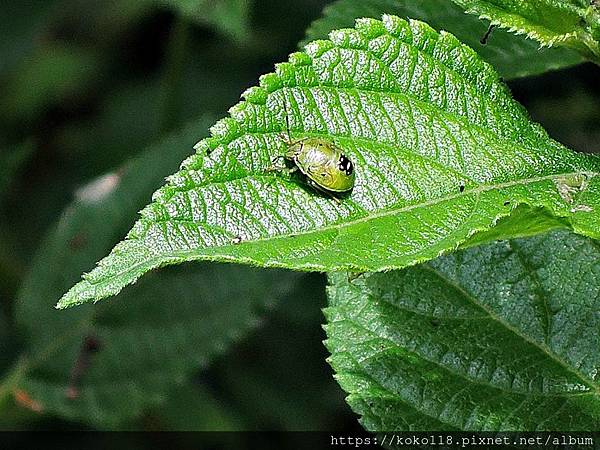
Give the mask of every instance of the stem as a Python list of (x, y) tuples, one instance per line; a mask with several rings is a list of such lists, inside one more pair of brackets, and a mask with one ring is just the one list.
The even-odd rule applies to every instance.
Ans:
[(189, 38), (190, 27), (188, 21), (181, 17), (178, 17), (173, 26), (167, 48), (163, 85), (162, 100), (163, 110), (161, 124), (161, 134), (170, 131), (178, 125), (179, 119), (182, 85), (181, 81)]
[(18, 385), (28, 370), (28, 360), (21, 356), (0, 382), (0, 417), (2, 416), (4, 411), (10, 406), (10, 399)]

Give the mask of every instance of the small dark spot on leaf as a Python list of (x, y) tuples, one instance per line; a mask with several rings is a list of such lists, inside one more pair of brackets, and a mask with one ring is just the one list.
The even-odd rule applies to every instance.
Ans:
[(240, 236), (235, 236), (232, 240), (232, 244), (237, 245), (239, 245), (242, 241), (242, 237)]
[(85, 233), (81, 232), (79, 232), (69, 240), (68, 244), (71, 249), (74, 250), (79, 250), (83, 248), (87, 243), (87, 237)]
[(507, 200), (502, 204), (505, 206), (506, 206), (510, 205), (510, 201), (508, 200)]
[(464, 193), (465, 187), (464, 183), (461, 182), (460, 186), (459, 184), (459, 190), (462, 194), (463, 191)]
[(362, 276), (365, 272), (348, 272), (347, 275), (347, 279), (349, 283), (351, 283), (355, 280)]
[(480, 42), (482, 45), (486, 45), (489, 37), (491, 33), (495, 27), (495, 25), (491, 24), (488, 29), (484, 35), (480, 40)]
[(440, 325), (440, 321), (437, 319), (432, 319), (431, 318), (430, 323), (433, 327), (438, 327)]

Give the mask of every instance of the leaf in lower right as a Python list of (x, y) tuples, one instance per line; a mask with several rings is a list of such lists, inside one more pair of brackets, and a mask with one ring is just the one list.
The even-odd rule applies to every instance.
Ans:
[(328, 319), (326, 344), (331, 353), (330, 362), (343, 389), (349, 393), (347, 400), (369, 431), (412, 430), (481, 430), (498, 431), (521, 430), (598, 430), (600, 421), (600, 248), (597, 242), (562, 231), (532, 238), (511, 240), (466, 250), (405, 270), (365, 275), (349, 282), (345, 272), (330, 276)]

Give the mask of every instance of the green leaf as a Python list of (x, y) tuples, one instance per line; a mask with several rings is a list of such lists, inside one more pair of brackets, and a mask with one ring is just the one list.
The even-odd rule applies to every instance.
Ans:
[[(543, 209), (565, 220), (577, 233), (600, 238), (600, 157), (573, 153), (548, 137), (513, 99), (495, 71), (449, 33), (437, 33), (424, 23), (385, 15), (383, 21), (360, 19), (355, 28), (331, 33), (331, 41), (317, 41), (307, 47), (307, 53), (296, 53), (274, 73), (261, 77), (261, 86), (245, 92), (245, 100), (230, 110), (232, 116), (217, 123), (212, 129), (213, 136), (197, 144), (197, 153), (183, 162), (181, 170), (168, 179), (168, 184), (154, 194), (152, 203), (142, 211), (142, 217), (119, 245), (59, 301), (60, 308), (113, 295), (152, 268), (194, 260), (232, 261), (263, 266), (322, 271), (335, 270), (374, 271), (405, 267), (453, 250), (477, 232), (486, 231), (521, 204)], [(355, 163), (357, 182), (351, 194), (338, 203), (310, 189), (291, 176), (269, 172), (273, 159), (287, 149), (281, 134), (286, 128), (286, 113), (294, 140), (308, 135), (334, 140)]]
[(87, 90), (98, 81), (101, 65), (100, 56), (92, 50), (74, 45), (52, 44), (40, 48), (26, 60), (22, 61), (19, 68), (7, 81), (0, 94), (0, 118), (9, 125), (16, 124), (24, 120), (30, 120), (42, 112), (50, 105), (76, 97)]
[(185, 17), (197, 23), (204, 25), (213, 25), (216, 29), (240, 42), (247, 40), (251, 30), (249, 26), (249, 13), (251, 0), (153, 0), (154, 2), (173, 9)]
[(475, 234), (459, 246), (459, 248), (467, 248), (495, 241), (516, 238), (534, 236), (551, 230), (564, 229), (569, 229), (568, 221), (552, 215), (543, 209), (537, 208), (531, 208), (525, 205), (521, 205), (514, 210), (510, 216), (500, 219), (493, 228)]
[[(186, 381), (193, 371), (224, 351), (229, 344), (255, 327), (264, 311), (294, 288), (298, 274), (276, 271), (267, 271), (228, 265), (207, 265), (153, 274), (138, 285), (122, 293), (121, 300), (95, 308), (82, 308), (59, 314), (51, 307), (57, 296), (69, 286), (84, 267), (106, 252), (130, 225), (147, 197), (160, 183), (164, 175), (175, 169), (198, 135), (206, 130), (207, 119), (203, 119), (151, 148), (124, 168), (99, 179), (77, 192), (78, 201), (67, 210), (40, 250), (17, 301), (16, 316), (25, 344), (26, 360), (17, 385), (38, 403), (43, 411), (104, 428), (114, 428), (164, 401), (173, 387)], [(87, 356), (89, 362), (75, 383), (72, 377), (87, 336), (99, 341), (99, 350)], [(76, 399), (69, 398), (67, 394), (72, 384), (80, 390)]]
[(7, 147), (0, 150), (0, 205), (1, 205), (7, 190), (14, 178), (34, 152), (34, 145), (31, 139), (22, 142), (14, 146)]
[[(232, 411), (221, 399), (217, 398), (207, 389), (196, 383), (188, 383), (175, 389), (169, 393), (167, 401), (159, 408), (152, 412), (151, 417), (155, 417), (161, 429), (167, 431), (209, 431), (218, 436), (218, 431), (238, 431), (241, 427), (237, 411)], [(153, 430), (156, 431), (156, 425)]]
[(597, 242), (562, 231), (532, 238), (507, 241), (462, 251), (425, 264), (389, 273), (367, 274), (349, 282), (345, 273), (331, 275), (328, 291), (330, 306), (327, 310), (327, 345), (338, 382), (349, 394), (347, 400), (366, 428), (372, 431), (408, 430), (529, 430), (595, 430), (600, 422), (600, 249)]
[(600, 64), (600, 6), (596, 1), (574, 0), (529, 0), (517, 2), (509, 0), (452, 0), (470, 14), (474, 14), (484, 19), (490, 20), (492, 24), (518, 34), (524, 34), (546, 46), (562, 46), (574, 49), (590, 60)]
[(30, 2), (12, 2), (3, 4), (3, 13), (0, 17), (0, 76), (4, 76), (8, 72), (26, 55), (32, 50), (37, 38), (41, 37), (45, 28), (47, 28), (47, 23), (57, 5), (58, 0), (39, 0)]
[(516, 36), (504, 30), (494, 30), (488, 37), (486, 45), (481, 42), (488, 29), (488, 24), (473, 16), (465, 15), (463, 9), (448, 0), (413, 1), (409, 0), (339, 0), (324, 8), (323, 17), (314, 22), (307, 31), (304, 44), (316, 39), (325, 39), (330, 31), (339, 28), (352, 26), (357, 17), (381, 17), (384, 13), (423, 20), (437, 30), (446, 30), (475, 50), (506, 79), (535, 75), (551, 70), (567, 67), (582, 62), (582, 57), (576, 52), (567, 48), (545, 47), (540, 48), (536, 42), (523, 36)]
[[(98, 308), (91, 307), (75, 310), (78, 314), (44, 322), (44, 328), (39, 328), (39, 303), (21, 311), (19, 316), (29, 335), (27, 351), (30, 356), (27, 373), (17, 385), (40, 405), (44, 412), (87, 423), (100, 428), (116, 428), (122, 423), (137, 417), (150, 407), (156, 407), (166, 400), (173, 387), (184, 383), (196, 369), (206, 366), (215, 356), (223, 353), (231, 344), (260, 324), (260, 316), (277, 301), (292, 290), (297, 274), (274, 270), (262, 270), (248, 267), (205, 263), (192, 269), (176, 268), (151, 275), (131, 289), (123, 292), (119, 301), (105, 304)], [(86, 340), (91, 338), (99, 343), (99, 351), (81, 357)], [(84, 358), (90, 359), (79, 380), (73, 381), (73, 374)], [(69, 393), (75, 387), (79, 393), (73, 399)]]

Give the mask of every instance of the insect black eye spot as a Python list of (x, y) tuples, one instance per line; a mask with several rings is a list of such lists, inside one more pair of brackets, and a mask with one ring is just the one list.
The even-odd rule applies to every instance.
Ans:
[(339, 160), (338, 163), (338, 167), (340, 171), (344, 172), (348, 176), (352, 174), (353, 170), (353, 165), (351, 161), (344, 155), (341, 155)]

